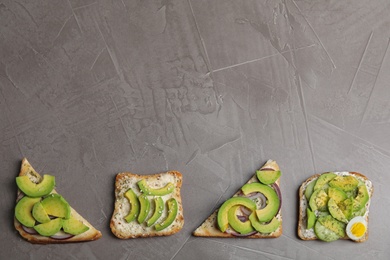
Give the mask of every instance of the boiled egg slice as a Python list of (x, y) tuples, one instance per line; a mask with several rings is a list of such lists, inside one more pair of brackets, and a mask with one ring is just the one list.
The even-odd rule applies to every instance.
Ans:
[(362, 238), (366, 233), (367, 229), (367, 224), (366, 220), (362, 217), (360, 216), (359, 216), (352, 218), (348, 223), (346, 228), (346, 232), (349, 238), (353, 240), (358, 240)]

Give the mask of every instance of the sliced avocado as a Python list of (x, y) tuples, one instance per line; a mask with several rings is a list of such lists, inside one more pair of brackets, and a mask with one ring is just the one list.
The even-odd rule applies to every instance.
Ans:
[(149, 213), (150, 207), (150, 203), (147, 197), (143, 194), (142, 194), (138, 197), (140, 204), (140, 212), (137, 219), (138, 223), (140, 223), (140, 224), (144, 222)]
[(174, 185), (174, 184), (170, 182), (165, 185), (164, 187), (158, 188), (152, 188), (147, 184), (146, 179), (142, 179), (141, 181), (137, 182), (137, 184), (141, 192), (148, 196), (163, 196), (169, 194), (174, 191), (175, 186)]
[(307, 200), (309, 200), (314, 190), (314, 188), (316, 181), (311, 181), (306, 187), (305, 192), (306, 193), (304, 193)]
[(281, 224), (281, 222), (275, 217), (268, 223), (262, 223), (259, 221), (255, 212), (252, 212), (249, 217), (249, 219), (254, 229), (259, 232), (265, 234), (271, 233), (277, 230)]
[(41, 197), (47, 195), (54, 189), (55, 183), (55, 177), (50, 175), (44, 174), (42, 180), (40, 183), (35, 183), (30, 180), (29, 176), (25, 175), (16, 177), (16, 182), (19, 189), (25, 194), (30, 197)]
[(264, 208), (256, 210), (256, 213), (260, 222), (268, 222), (272, 220), (274, 216), (278, 213), (280, 202), (279, 198), (275, 190), (270, 187), (270, 186), (255, 182), (253, 183), (245, 184), (241, 189), (244, 194), (246, 195), (250, 193), (256, 192), (260, 192), (261, 193), (265, 196), (267, 200), (266, 204), (267, 204)]
[(314, 212), (312, 211), (307, 207), (306, 209), (307, 217), (307, 229), (309, 229), (313, 228), (314, 225), (316, 221), (316, 216)]
[(337, 220), (330, 215), (327, 216), (318, 218), (317, 222), (319, 222), (325, 227), (334, 232), (340, 237), (345, 237), (346, 234), (345, 233), (346, 224)]
[(344, 200), (348, 197), (346, 193), (340, 189), (331, 187), (329, 187), (328, 191), (328, 195), (329, 197), (334, 199), (337, 204)]
[(125, 219), (128, 223), (136, 219), (139, 213), (140, 209), (140, 204), (138, 199), (137, 196), (132, 189), (128, 189), (124, 195), (128, 200), (130, 204), (130, 211), (126, 217), (125, 215)]
[(369, 199), (369, 194), (365, 185), (359, 185), (357, 189), (357, 196), (354, 198), (353, 203), (353, 210), (354, 212), (359, 211), (365, 206)]
[(63, 221), (63, 228), (64, 232), (74, 235), (78, 235), (83, 233), (89, 230), (89, 227), (77, 219), (73, 217), (71, 217), (68, 219)]
[(337, 240), (341, 237), (336, 233), (324, 226), (318, 221), (317, 220), (314, 227), (314, 231), (316, 235), (318, 238), (319, 239), (323, 241), (330, 242)]
[(332, 217), (342, 222), (347, 223), (348, 223), (348, 219), (347, 219), (342, 211), (339, 207), (336, 202), (333, 198), (330, 198), (328, 202), (328, 209)]
[(240, 205), (235, 205), (229, 209), (228, 214), (228, 220), (230, 227), (234, 229), (237, 232), (241, 234), (247, 234), (253, 231), (255, 231), (254, 230), (251, 224), (251, 221), (247, 220), (243, 222), (237, 217), (237, 210), (242, 206)]
[(314, 187), (314, 190), (322, 189), (327, 187), (326, 185), (333, 179), (337, 176), (335, 173), (329, 172), (331, 173), (325, 173), (320, 175), (317, 180)]
[(349, 198), (339, 203), (338, 202), (338, 206), (341, 210), (346, 218), (349, 220), (352, 218), (353, 208), (353, 199), (351, 198)]
[(358, 186), (359, 182), (356, 178), (350, 175), (345, 175), (347, 176), (338, 176), (333, 179), (329, 182), (329, 186), (340, 189), (347, 192), (348, 191), (352, 191)]
[(34, 205), (40, 201), (40, 198), (33, 198), (26, 196), (25, 196), (21, 199), (20, 199), (16, 205), (15, 210), (15, 216), (18, 221), (23, 225), (27, 227), (32, 227), (34, 226), (36, 221), (32, 215), (32, 210)]
[(355, 189), (354, 189), (350, 191), (345, 191), (345, 194), (346, 192), (348, 198), (355, 198), (357, 195), (357, 191), (358, 191), (356, 187)]
[(69, 219), (71, 211), (69, 203), (60, 195), (58, 194), (50, 194), (42, 200), (41, 203), (44, 209), (48, 215), (66, 219)]
[(321, 189), (317, 189), (319, 190), (315, 190), (310, 198), (309, 203), (309, 205), (311, 209), (313, 212), (317, 210), (320, 211), (326, 211), (327, 209), (327, 205), (329, 197), (328, 196), (325, 190)]
[(223, 232), (225, 232), (228, 227), (229, 222), (228, 219), (228, 213), (230, 208), (236, 205), (241, 205), (253, 211), (256, 210), (256, 203), (252, 200), (248, 198), (242, 197), (234, 197), (225, 201), (221, 206), (218, 211), (217, 218), (217, 222), (219, 229)]
[(51, 236), (55, 234), (60, 231), (63, 225), (63, 221), (65, 221), (61, 218), (55, 218), (46, 223), (44, 223), (34, 226), (34, 228), (40, 235), (45, 236)]
[(351, 219), (357, 216), (364, 216), (364, 215), (366, 212), (366, 208), (364, 207), (359, 210), (357, 211), (352, 211), (352, 213), (349, 219)]
[(152, 216), (147, 220), (146, 225), (149, 227), (153, 225), (161, 216), (164, 208), (164, 203), (162, 198), (161, 197), (158, 197), (154, 198), (154, 203), (155, 207), (154, 208), (154, 212)]
[(265, 171), (259, 170), (255, 172), (259, 181), (264, 184), (273, 184), (281, 175), (281, 171)]
[(160, 231), (170, 226), (174, 221), (178, 212), (178, 204), (175, 198), (171, 198), (165, 203), (167, 204), (168, 214), (166, 218), (160, 223), (156, 224), (155, 227), (156, 231)]
[(46, 223), (50, 221), (50, 217), (49, 216), (46, 212), (44, 208), (40, 202), (36, 202), (38, 203), (35, 203), (32, 210), (32, 214), (36, 221), (40, 222), (41, 223)]
[(315, 213), (317, 218), (318, 220), (318, 218), (330, 215), (329, 211), (319, 211)]

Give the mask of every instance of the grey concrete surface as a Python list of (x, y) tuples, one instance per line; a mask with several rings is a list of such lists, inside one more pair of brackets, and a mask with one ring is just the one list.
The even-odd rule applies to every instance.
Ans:
[[(0, 259), (354, 259), (388, 259), (390, 255), (390, 207), (390, 87), (390, 15), (390, 2), (386, 0), (371, 1), (367, 0), (342, 1), (278, 0), (263, 1), (247, 0), (44, 0), (0, 0), (0, 206)], [(348, 241), (325, 242), (299, 240), (296, 234), (297, 216), (297, 191), (301, 182), (315, 173), (338, 170), (359, 171), (372, 179), (375, 189), (371, 207), (368, 242), (358, 244)], [(113, 209), (115, 175), (123, 170), (143, 174), (160, 172), (177, 169), (183, 173), (184, 181), (182, 190), (185, 224), (181, 232), (171, 237), (125, 240), (116, 239), (110, 232), (109, 223)], [(57, 176), (57, 189), (76, 209), (104, 234), (98, 241), (68, 245), (32, 245), (22, 239), (14, 229), (12, 223), (16, 188), (15, 181), (22, 157), (27, 157), (38, 172)], [(283, 219), (283, 234), (280, 238), (264, 240), (195, 238), (190, 234), (222, 201), (232, 195), (268, 159), (275, 159), (282, 169)]]

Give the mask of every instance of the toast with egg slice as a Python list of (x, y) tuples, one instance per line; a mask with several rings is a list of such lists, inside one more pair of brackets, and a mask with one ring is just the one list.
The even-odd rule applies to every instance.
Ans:
[(181, 230), (184, 224), (184, 219), (181, 195), (182, 175), (179, 171), (169, 171), (161, 173), (149, 175), (141, 175), (128, 172), (118, 173), (115, 180), (115, 203), (113, 212), (110, 223), (110, 227), (113, 234), (120, 239), (126, 239), (143, 237), (166, 236), (173, 235)]
[(328, 172), (311, 176), (302, 183), (299, 189), (299, 215), (297, 232), (299, 237), (303, 240), (322, 240), (328, 242), (334, 241), (340, 239), (350, 239), (355, 242), (365, 242), (368, 238), (368, 230), (369, 210), (371, 199), (374, 189), (372, 182), (363, 174), (356, 172), (344, 172)]
[[(193, 233), (194, 236), (205, 237), (236, 238), (276, 238), (282, 235), (282, 214), (281, 210), (282, 198), (279, 186), (281, 173), (278, 164), (273, 160), (268, 160), (231, 198), (227, 200), (206, 219)], [(265, 219), (265, 215), (268, 215)]]
[[(24, 239), (35, 244), (53, 244), (91, 241), (99, 239), (102, 235), (102, 234), (75, 210), (67, 204), (62, 196), (57, 193), (53, 186), (55, 183), (53, 176), (52, 186), (48, 188), (46, 192), (31, 197), (23, 192), (18, 186), (22, 184), (21, 180), (25, 181), (29, 187), (39, 187), (40, 190), (44, 190), (43, 183), (44, 179), (49, 179), (46, 175), (42, 176), (36, 172), (26, 158), (22, 159), (21, 169), (17, 181), (18, 187), (14, 221), (14, 225), (16, 229)], [(52, 216), (45, 211), (45, 208), (41, 208), (40, 214), (34, 214), (34, 204), (40, 204), (48, 197), (48, 208), (53, 208), (53, 203), (58, 197), (67, 210), (66, 216), (63, 220), (58, 217)], [(66, 223), (68, 224), (58, 226), (58, 232), (51, 234), (47, 233), (44, 227), (51, 224), (48, 222), (57, 222)], [(30, 206), (19, 206), (23, 203), (18, 203), (22, 201), (26, 201), (30, 200)], [(33, 215), (37, 218), (40, 216), (39, 220), (46, 223), (41, 223), (34, 218)], [(20, 222), (29, 222), (30, 225), (26, 226)], [(31, 189), (23, 188), (27, 192), (31, 192)], [(40, 220), (50, 216), (47, 220), (47, 225), (45, 220)], [(43, 236), (38, 231), (43, 233), (46, 232)], [(74, 230), (76, 226), (78, 230)], [(52, 200), (51, 198), (56, 198)]]

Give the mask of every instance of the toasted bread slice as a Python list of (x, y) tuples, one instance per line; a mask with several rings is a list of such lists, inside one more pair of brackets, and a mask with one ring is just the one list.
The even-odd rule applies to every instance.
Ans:
[[(299, 215), (297, 232), (299, 237), (303, 240), (320, 240), (315, 232), (314, 227), (307, 228), (308, 217), (307, 210), (308, 207), (310, 210), (310, 196), (308, 200), (306, 195), (305, 197), (306, 188), (307, 190), (310, 185), (315, 185), (318, 179), (322, 174), (315, 174), (304, 181), (301, 185), (299, 189)], [(345, 235), (338, 238), (345, 240), (350, 239), (356, 242), (365, 242), (368, 238), (368, 230), (369, 210), (371, 199), (374, 189), (372, 182), (364, 175), (360, 173), (356, 172), (348, 172), (344, 171), (342, 172), (328, 172), (323, 174), (333, 173), (337, 176), (352, 176), (357, 179), (360, 185), (365, 185), (369, 196), (369, 198), (362, 210), (360, 215), (356, 212), (356, 216), (360, 216), (366, 221), (367, 225), (365, 234), (360, 238), (356, 238), (352, 239), (347, 235), (347, 231), (345, 228)], [(331, 214), (325, 211), (325, 213), (321, 212), (317, 210), (313, 210), (316, 216), (316, 220), (321, 215)], [(347, 199), (356, 197), (357, 190), (348, 192), (355, 195), (348, 195)], [(351, 219), (345, 221), (345, 226)]]
[[(102, 235), (101, 232), (96, 229), (85, 219), (70, 206), (70, 216), (78, 220), (88, 227), (88, 230), (80, 234), (76, 235), (72, 235), (64, 233), (62, 231), (58, 234), (53, 236), (42, 236), (37, 233), (31, 228), (27, 228), (20, 223), (15, 216), (14, 221), (14, 225), (15, 227), (23, 238), (32, 243), (39, 244), (69, 243), (91, 241), (99, 239)], [(35, 183), (39, 183), (42, 179), (41, 175), (37, 173), (34, 169), (25, 157), (22, 161), (21, 169), (19, 175), (20, 176), (28, 176), (31, 181)], [(17, 195), (17, 202), (26, 195), (18, 188)], [(58, 194), (54, 189), (50, 193)]]
[[(182, 175), (179, 171), (169, 171), (163, 173), (148, 175), (140, 175), (127, 172), (117, 174), (115, 182), (115, 202), (114, 209), (110, 223), (110, 227), (113, 234), (120, 239), (126, 239), (142, 237), (167, 236), (172, 235), (180, 231), (184, 224), (184, 219), (181, 195)], [(130, 189), (133, 191), (138, 199), (141, 195), (145, 195), (150, 204), (150, 209), (145, 220), (139, 223), (137, 218), (127, 222), (125, 219), (133, 206), (124, 194)], [(143, 180), (146, 182), (146, 185), (153, 189), (160, 189), (173, 184), (172, 190), (169, 194), (161, 195), (154, 195), (149, 192), (140, 189), (137, 183)], [(159, 231), (157, 226), (162, 224), (168, 217), (170, 211), (168, 204), (170, 200), (175, 200), (177, 204), (177, 212), (172, 223)], [(147, 222), (152, 216), (155, 210), (154, 198), (161, 198), (165, 206), (162, 206), (161, 215), (156, 222), (148, 226)]]
[[(282, 235), (282, 228), (281, 195), (279, 186), (280, 184), (280, 177), (271, 185), (266, 185), (273, 188), (278, 195), (280, 200), (280, 204), (279, 208), (275, 217), (280, 223), (277, 229), (269, 233), (262, 233), (255, 230), (245, 234), (242, 234), (236, 231), (231, 227), (229, 226), (225, 232), (221, 231), (218, 225), (218, 212), (220, 208), (216, 209), (193, 233), (194, 236), (205, 237), (210, 237), (233, 238), (237, 237), (252, 238), (276, 238)], [(261, 167), (260, 171), (280, 171), (278, 164), (274, 160), (269, 160)], [(248, 180), (247, 184), (251, 183), (260, 182), (256, 174)], [(245, 196), (240, 188), (231, 198), (238, 197), (245, 197)]]

